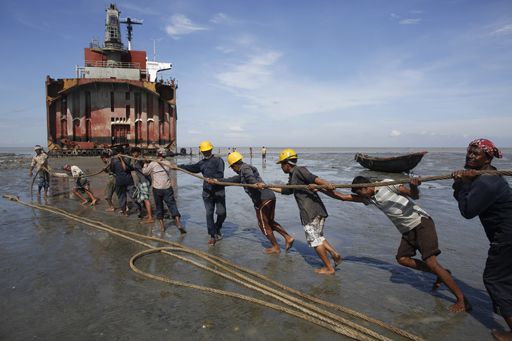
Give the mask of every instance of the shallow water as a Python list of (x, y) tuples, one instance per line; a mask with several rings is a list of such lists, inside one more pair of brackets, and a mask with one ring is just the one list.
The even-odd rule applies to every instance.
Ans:
[[(458, 283), (475, 308), (471, 314), (451, 314), (446, 309), (454, 299), (444, 287), (435, 294), (429, 290), (435, 277), (399, 266), (393, 258), (401, 236), (381, 212), (371, 207), (324, 199), (329, 215), (324, 234), (345, 259), (333, 277), (321, 277), (312, 272), (321, 265), (313, 250), (306, 246), (294, 198), (278, 196), (276, 219), (297, 239), (290, 253), (270, 256), (261, 252), (268, 244), (258, 228), (250, 199), (241, 188), (227, 188), (228, 217), (224, 227), (225, 238), (213, 248), (208, 249), (200, 180), (179, 172), (177, 176), (177, 201), (189, 234), (182, 238), (170, 221), (168, 230), (162, 235), (156, 227), (140, 226), (136, 214), (126, 218), (104, 212), (104, 202), (93, 208), (82, 207), (68, 193), (71, 183), (64, 179), (52, 178), (52, 191), (58, 195), (49, 198), (48, 203), (89, 218), (100, 219), (116, 227), (161, 237), (221, 256), (295, 288), (337, 304), (343, 305), (400, 327), (430, 340), (448, 340), (457, 339), (490, 340), (489, 328), (505, 328), (501, 318), (492, 314), (490, 302), (481, 279), (487, 251), (487, 241), (478, 219), (466, 220), (460, 216), (452, 194), (450, 181), (429, 182), (422, 185), (421, 199), (417, 201), (435, 220), (442, 253), (438, 260), (453, 272)], [(338, 336), (330, 331), (287, 315), (233, 299), (210, 295), (141, 278), (129, 269), (128, 262), (132, 255), (142, 250), (139, 246), (54, 215), (0, 200), (1, 221), (0, 226), (0, 291), (1, 299), (0, 340), (49, 339), (83, 339), (128, 340), (155, 339), (216, 340), (311, 339), (330, 340)], [(366, 171), (352, 160), (355, 149), (298, 149), (300, 164), (308, 166), (313, 173), (337, 183), (347, 183), (358, 173), (382, 179), (391, 175)], [(138, 265), (146, 271), (193, 283), (249, 294), (247, 290), (214, 275), (160, 255), (152, 255), (141, 260)], [(28, 157), (17, 152), (17, 156), (0, 154), (0, 194), (18, 194), (22, 200), (28, 200)], [(465, 151), (436, 149), (429, 152), (414, 172), (420, 175), (444, 174), (462, 167)], [(274, 162), (279, 149), (269, 149), (267, 165), (263, 167), (256, 147), (252, 161), (267, 183), (287, 182), (287, 177)], [(99, 158), (50, 159), (50, 165), (56, 170), (65, 163), (76, 163), (87, 173), (94, 173), (101, 166)], [(511, 150), (504, 150), (506, 159), (493, 162), (499, 169), (512, 169)], [(101, 198), (105, 176), (91, 178), (92, 190)], [(177, 163), (195, 162), (195, 156), (178, 158)], [(391, 153), (404, 153), (410, 150), (398, 149)], [(387, 150), (364, 150), (380, 154)]]

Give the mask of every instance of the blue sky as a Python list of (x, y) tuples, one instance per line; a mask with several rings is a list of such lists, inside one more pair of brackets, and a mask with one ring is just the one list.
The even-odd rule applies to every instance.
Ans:
[[(153, 58), (153, 40), (156, 40), (157, 60), (172, 62), (175, 68), (163, 75), (178, 79), (178, 146), (196, 146), (202, 139), (211, 139), (216, 146), (262, 146), (419, 147), (463, 147), (474, 137), (487, 137), (503, 148), (512, 145), (512, 1), (417, 1), (413, 0), (305, 1), (230, 1), (186, 0), (185, 1), (117, 2), (121, 15), (144, 20), (144, 25), (134, 27), (133, 49), (148, 50), (148, 57)], [(0, 38), (2, 43), (0, 83), (0, 146), (24, 146), (46, 142), (44, 83), (46, 75), (56, 78), (73, 78), (76, 64), (83, 65), (83, 50), (94, 37), (103, 41), (106, 1), (11, 1), (1, 0), (0, 5)]]

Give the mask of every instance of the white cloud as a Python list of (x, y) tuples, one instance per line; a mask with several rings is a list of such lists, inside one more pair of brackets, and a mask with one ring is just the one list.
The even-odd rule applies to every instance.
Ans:
[(190, 34), (199, 31), (209, 30), (209, 27), (199, 25), (192, 22), (189, 18), (182, 14), (175, 14), (170, 19), (170, 24), (165, 27), (166, 31), (172, 38), (177, 39), (183, 35)]
[(505, 35), (512, 34), (512, 24), (507, 24), (497, 29), (490, 33), (493, 35)]
[(224, 46), (217, 46), (216, 49), (217, 50), (221, 52), (226, 54), (234, 52), (234, 50), (235, 49)]
[(397, 137), (401, 135), (401, 132), (397, 130), (392, 130), (389, 135), (389, 136), (393, 137)]
[(228, 20), (228, 16), (226, 14), (222, 13), (218, 13), (209, 21), (215, 24), (219, 24), (224, 22)]
[(399, 24), (405, 25), (409, 25), (416, 24), (420, 23), (422, 19), (420, 18), (410, 18), (406, 19), (403, 19), (399, 21)]
[(272, 77), (272, 73), (269, 66), (273, 65), (281, 56), (281, 53), (273, 51), (269, 51), (261, 54), (250, 57), (250, 59), (242, 63), (236, 65), (228, 66), (229, 71), (223, 72), (216, 75), (215, 77), (222, 85), (233, 88), (249, 90), (259, 88), (264, 84), (269, 82)]
[(236, 126), (229, 126), (228, 129), (229, 131), (234, 132), (242, 132), (246, 130), (242, 127), (238, 125), (234, 125)]

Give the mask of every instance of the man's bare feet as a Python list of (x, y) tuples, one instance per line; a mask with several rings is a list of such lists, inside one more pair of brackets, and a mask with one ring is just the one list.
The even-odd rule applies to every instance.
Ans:
[(90, 206), (95, 206), (98, 200), (99, 199), (95, 199), (91, 202)]
[(113, 207), (109, 207), (104, 210), (107, 212), (114, 212), (115, 210), (115, 208)]
[(469, 312), (472, 310), (472, 306), (469, 302), (465, 296), (464, 295), (463, 300), (459, 300), (454, 304), (448, 308), (449, 311), (454, 313), (465, 312)]
[(155, 222), (156, 221), (152, 218), (147, 218), (147, 217), (141, 220), (140, 221), (141, 224), (150, 224)]
[(181, 234), (186, 234), (187, 232), (184, 227), (180, 224), (178, 225), (177, 226), (177, 227)]
[(85, 200), (80, 203), (82, 205), (86, 205), (88, 202), (88, 200)]
[(214, 238), (210, 238), (208, 242), (208, 245), (214, 246), (216, 242), (216, 239)]
[(453, 313), (458, 313), (466, 311), (465, 301), (457, 301), (457, 302), (449, 307), (448, 310)]
[(278, 254), (280, 253), (280, 249), (278, 245), (277, 247), (266, 248), (264, 249), (264, 253), (269, 254)]
[(294, 241), (294, 238), (290, 237), (287, 240), (286, 238), (285, 248), (286, 253), (293, 245)]
[(319, 269), (316, 269), (315, 271), (316, 273), (324, 275), (334, 275), (335, 273), (335, 272), (334, 268), (328, 269), (330, 268), (323, 267)]
[(335, 253), (337, 254), (332, 255), (334, 261), (335, 267), (339, 265), (342, 261), (342, 258), (340, 254), (339, 253)]
[(512, 339), (512, 332), (499, 331), (494, 329), (493, 329), (491, 333), (491, 334), (496, 340), (503, 341), (511, 341)]

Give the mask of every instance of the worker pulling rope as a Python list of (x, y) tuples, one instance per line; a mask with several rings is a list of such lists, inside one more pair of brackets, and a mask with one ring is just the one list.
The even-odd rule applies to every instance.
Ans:
[[(130, 266), (133, 271), (145, 277), (175, 285), (194, 289), (209, 293), (236, 298), (276, 310), (310, 322), (351, 338), (361, 340), (390, 340), (389, 338), (325, 309), (330, 308), (386, 329), (396, 334), (411, 340), (423, 340), (417, 336), (342, 306), (336, 305), (302, 293), (296, 290), (274, 281), (262, 275), (232, 263), (224, 259), (185, 246), (181, 244), (158, 238), (146, 236), (112, 227), (102, 222), (78, 216), (56, 207), (39, 205), (23, 202), (17, 196), (4, 195), (3, 197), (19, 204), (62, 216), (149, 248), (133, 256), (130, 261)], [(237, 293), (178, 281), (168, 278), (147, 273), (136, 267), (135, 262), (142, 257), (155, 253), (161, 253), (183, 261), (232, 281), (261, 294), (281, 302), (284, 306)], [(207, 266), (178, 253), (184, 253), (207, 262), (213, 266)], [(164, 247), (156, 247), (141, 240), (147, 240), (170, 246)]]
[[(378, 187), (402, 184), (406, 184), (410, 182), (410, 177), (402, 179), (383, 182), (376, 182), (356, 184), (332, 184), (336, 188), (346, 188)], [(512, 170), (481, 170), (474, 173), (477, 175), (489, 175), (512, 176)], [(430, 176), (422, 176), (420, 180), (423, 182), (453, 179), (453, 173), (438, 175)], [(266, 184), (265, 188), (278, 188), (301, 189), (305, 189), (309, 187), (306, 185), (296, 185), (274, 184)], [(248, 184), (216, 181), (215, 185), (226, 186), (257, 188), (259, 187), (254, 184)], [(195, 177), (206, 182), (207, 179), (200, 175), (191, 172), (176, 166), (172, 166), (173, 169)], [(143, 161), (155, 161), (160, 164), (160, 163), (157, 159), (139, 158), (127, 155), (118, 154), (112, 157), (126, 158)], [(48, 172), (54, 176), (63, 177), (62, 174), (69, 178), (68, 174), (51, 172), (47, 168), (43, 167), (43, 170)], [(96, 176), (104, 172), (108, 167), (108, 165), (99, 171), (88, 175), (84, 175), (84, 177), (89, 177)], [(37, 176), (41, 169), (39, 169), (33, 178), (30, 188), (31, 198), (32, 196), (32, 187)], [(317, 189), (326, 189), (329, 187), (325, 185), (309, 185), (314, 187)]]

